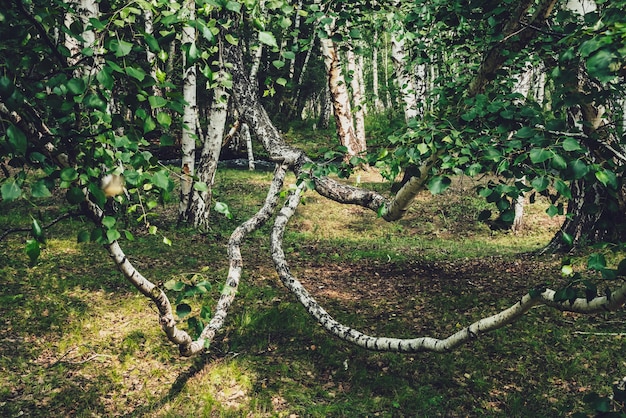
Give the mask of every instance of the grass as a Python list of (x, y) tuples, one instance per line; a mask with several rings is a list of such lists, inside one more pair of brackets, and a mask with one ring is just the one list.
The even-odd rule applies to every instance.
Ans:
[[(622, 331), (624, 312), (586, 317), (537, 307), (519, 321), (449, 353), (390, 354), (365, 351), (331, 337), (315, 324), (277, 279), (270, 260), (267, 240), (268, 226), (251, 235), (243, 249), (245, 269), (240, 291), (222, 332), (206, 355), (191, 359), (181, 358), (159, 329), (155, 309), (124, 280), (101, 247), (94, 244), (76, 244), (75, 233), (86, 225), (77, 219), (61, 222), (45, 232), (49, 240), (39, 262), (31, 267), (22, 249), (27, 236), (13, 233), (0, 244), (0, 416), (135, 416), (158, 417), (210, 416), (227, 417), (484, 416), (489, 417), (564, 416), (586, 409), (582, 399), (587, 392), (610, 393), (612, 382), (626, 375), (626, 338), (607, 334)], [(422, 335), (445, 336), (474, 320), (505, 308), (536, 283), (559, 280), (559, 258), (520, 256), (546, 244), (560, 223), (546, 217), (541, 203), (528, 207), (527, 228), (517, 235), (496, 230), (475, 220), (486, 204), (474, 196), (472, 180), (460, 177), (443, 196), (420, 195), (410, 213), (400, 222), (389, 225), (363, 209), (333, 204), (309, 192), (288, 229), (285, 248), (293, 271), (334, 317), (375, 335), (412, 336)], [(137, 232), (135, 241), (122, 243), (131, 260), (150, 279), (159, 282), (197, 273), (214, 286), (206, 298), (215, 301), (227, 269), (225, 246), (231, 230), (259, 208), (270, 174), (223, 170), (219, 173), (217, 194), (236, 216), (232, 221), (214, 213), (211, 231), (203, 235), (175, 225), (171, 206), (157, 222), (160, 230), (174, 242), (169, 248), (159, 238)], [(28, 225), (30, 207), (24, 202), (0, 203), (1, 229)], [(43, 202), (46, 220), (65, 210), (57, 199)], [(382, 191), (386, 188), (372, 173), (362, 173), (361, 182)], [(580, 334), (576, 332), (608, 333), (603, 335)]]

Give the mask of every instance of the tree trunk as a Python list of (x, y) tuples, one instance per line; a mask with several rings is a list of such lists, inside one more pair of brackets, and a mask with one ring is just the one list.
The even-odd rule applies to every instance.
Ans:
[(362, 75), (362, 71), (357, 64), (355, 55), (352, 49), (349, 49), (347, 53), (348, 71), (351, 75), (350, 85), (352, 92), (352, 101), (355, 109), (353, 113), (356, 139), (358, 143), (359, 154), (365, 153), (366, 148), (365, 117), (365, 105), (363, 97), (361, 83), (363, 78)]
[[(626, 238), (626, 224), (624, 217), (626, 210), (626, 187), (623, 180), (623, 174), (616, 172), (619, 188), (615, 191), (610, 191), (595, 180), (585, 178), (572, 182), (570, 186), (572, 197), (567, 206), (567, 217), (560, 230), (542, 252), (565, 252), (575, 248), (604, 241), (621, 242)], [(588, 150), (594, 163), (616, 167), (623, 167), (626, 162), (624, 148), (615, 134), (609, 131), (610, 122), (618, 123), (615, 119), (608, 121), (604, 119), (605, 107), (594, 103), (583, 102), (571, 112), (577, 116), (571, 118), (572, 131), (581, 126), (584, 134), (581, 141)], [(583, 101), (588, 91), (603, 89), (591, 81), (583, 68), (579, 68), (577, 92)], [(595, 2), (586, 0), (569, 0), (566, 7), (580, 15), (596, 9)]]
[[(197, 97), (196, 70), (195, 63), (189, 66), (184, 55), (183, 64), (183, 96), (186, 103), (184, 107), (182, 123), (181, 149), (182, 153), (181, 174), (181, 186), (179, 212), (179, 222), (188, 222), (192, 219), (188, 219), (190, 203), (193, 192), (193, 177), (195, 173), (195, 159), (197, 115)], [(183, 45), (193, 45), (195, 41), (195, 30), (192, 26), (185, 24), (182, 31), (182, 40)], [(190, 22), (195, 19), (195, 0), (186, 0), (184, 7), (188, 13), (187, 18)]]
[(401, 100), (403, 105), (403, 109), (406, 123), (413, 119), (417, 119), (420, 115), (420, 110), (417, 99), (415, 86), (412, 78), (406, 70), (407, 61), (404, 38), (399, 37), (394, 34), (391, 41), (391, 55), (394, 66), (394, 70), (396, 77), (397, 84)]
[(321, 129), (328, 129), (330, 124), (330, 120), (332, 104), (330, 94), (328, 83), (326, 83), (320, 95), (320, 112), (319, 123)]
[(341, 70), (341, 66), (336, 45), (328, 38), (321, 40), (323, 54), (328, 76), (328, 84), (336, 123), (337, 133), (341, 143), (347, 149), (346, 156), (346, 160), (357, 155), (366, 150), (360, 148), (360, 144), (356, 136), (353, 123), (352, 112), (346, 82)]
[[(150, 50), (150, 49), (146, 44), (146, 59), (148, 64), (150, 68), (151, 77), (156, 81), (152, 88), (153, 95), (162, 97), (163, 95), (162, 91), (159, 88), (157, 82), (157, 73), (158, 63), (156, 58), (156, 54)], [(144, 12), (144, 29), (147, 34), (152, 34), (154, 29), (153, 26), (153, 13), (151, 9), (147, 8)]]
[[(380, 98), (379, 76), (378, 65), (378, 48), (375, 44), (372, 49), (372, 76), (373, 104), (375, 113), (380, 113), (384, 111), (384, 106)], [(377, 38), (377, 34), (375, 31), (374, 37)]]
[[(203, 145), (196, 173), (197, 181), (206, 185), (206, 188), (200, 188), (200, 190), (193, 190), (186, 217), (191, 221), (194, 227), (204, 231), (208, 230), (209, 224), (210, 207), (212, 199), (212, 191), (223, 139), (228, 109), (228, 105), (229, 95), (225, 88), (220, 85), (213, 89), (214, 96), (211, 107), (207, 128), (207, 133)], [(225, 78), (222, 73), (220, 79)]]

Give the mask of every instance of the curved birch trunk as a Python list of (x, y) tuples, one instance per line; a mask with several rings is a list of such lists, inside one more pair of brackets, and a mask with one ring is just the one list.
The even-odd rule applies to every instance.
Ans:
[(276, 270), (283, 283), (297, 298), (311, 316), (328, 332), (341, 339), (361, 347), (375, 351), (412, 352), (430, 351), (435, 352), (447, 352), (466, 342), (477, 338), (482, 334), (502, 327), (516, 320), (536, 305), (544, 304), (561, 310), (582, 313), (593, 313), (614, 310), (623, 306), (626, 301), (626, 283), (608, 296), (597, 297), (589, 301), (585, 298), (578, 298), (573, 301), (558, 302), (554, 299), (556, 292), (549, 289), (535, 289), (524, 295), (513, 305), (502, 311), (474, 322), (445, 338), (423, 337), (401, 339), (395, 338), (370, 336), (337, 321), (313, 298), (296, 277), (291, 274), (282, 246), (282, 242), (286, 226), (299, 204), (302, 187), (298, 187), (290, 196), (276, 218), (270, 239), (272, 256)]

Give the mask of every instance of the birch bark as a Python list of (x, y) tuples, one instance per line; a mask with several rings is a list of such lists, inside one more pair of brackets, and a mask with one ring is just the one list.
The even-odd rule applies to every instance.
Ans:
[(365, 151), (361, 147), (354, 128), (351, 105), (346, 82), (341, 70), (341, 65), (336, 45), (329, 37), (321, 40), (322, 51), (328, 76), (328, 83), (333, 110), (339, 139), (342, 145), (347, 149), (346, 156), (348, 160), (352, 157), (360, 154)]
[[(179, 222), (189, 222), (189, 210), (190, 202), (193, 191), (193, 178), (195, 171), (196, 140), (197, 136), (196, 130), (198, 114), (197, 105), (197, 93), (196, 70), (195, 64), (188, 63), (185, 55), (183, 61), (183, 97), (186, 103), (183, 111), (181, 145), (182, 158), (181, 167), (181, 186), (179, 210)], [(184, 45), (195, 48), (195, 29), (188, 23), (183, 26), (181, 41)], [(195, 0), (186, 0), (183, 7), (187, 14), (186, 17), (188, 22), (195, 20)]]

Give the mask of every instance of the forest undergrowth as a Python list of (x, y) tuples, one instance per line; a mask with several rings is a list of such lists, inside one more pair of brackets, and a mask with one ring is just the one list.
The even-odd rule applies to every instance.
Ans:
[[(47, 244), (37, 264), (32, 267), (23, 249), (28, 234), (10, 234), (0, 245), (0, 416), (136, 416), (159, 417), (208, 416), (240, 417), (473, 416), (567, 416), (587, 409), (582, 397), (593, 392), (608, 396), (613, 382), (625, 376), (623, 312), (584, 316), (538, 307), (514, 323), (445, 354), (380, 354), (354, 347), (325, 333), (279, 282), (270, 258), (267, 226), (251, 235), (243, 246), (244, 274), (239, 292), (223, 330), (206, 355), (190, 359), (182, 358), (159, 329), (156, 310), (126, 282), (99, 245), (76, 242), (76, 232), (89, 226), (86, 220), (72, 217), (46, 230)], [(336, 205), (308, 191), (285, 237), (285, 250), (292, 271), (327, 310), (338, 319), (369, 334), (400, 337), (447, 336), (470, 322), (508, 307), (535, 285), (561, 283), (561, 257), (532, 255), (549, 241), (563, 219), (548, 218), (541, 200), (527, 207), (524, 228), (517, 235), (476, 219), (489, 206), (476, 195), (477, 180), (459, 177), (443, 195), (421, 194), (407, 216), (400, 223), (387, 223), (361, 208)], [(132, 218), (127, 221), (135, 240), (122, 243), (132, 262), (150, 279), (161, 284), (170, 280), (205, 280), (213, 286), (203, 297), (216, 300), (227, 271), (226, 243), (232, 230), (260, 206), (270, 173), (223, 170), (218, 174), (216, 197), (229, 205), (233, 220), (214, 212), (210, 232), (202, 234), (175, 226), (175, 206), (166, 206), (153, 224), (173, 243), (165, 246), (161, 237), (149, 235)], [(32, 207), (26, 200), (1, 205), (0, 230), (29, 225)], [(67, 210), (58, 198), (38, 202), (41, 217), (48, 222)], [(371, 170), (349, 178), (382, 191), (389, 187)]]

